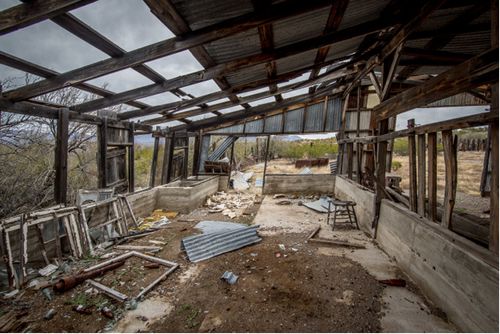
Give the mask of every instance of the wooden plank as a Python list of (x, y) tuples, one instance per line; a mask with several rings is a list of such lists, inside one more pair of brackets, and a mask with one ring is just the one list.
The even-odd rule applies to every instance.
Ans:
[(7, 232), (5, 230), (1, 225), (0, 227), (0, 250), (6, 271), (7, 275), (7, 279), (9, 288), (13, 288), (14, 284), (14, 278), (10, 264), (10, 252), (7, 244), (6, 237)]
[(413, 88), (408, 89), (397, 95), (381, 103), (373, 109), (376, 119), (379, 120), (394, 116), (404, 112), (462, 92), (467, 91), (480, 85), (493, 82), (498, 79), (498, 48), (493, 48), (423, 83)]
[(85, 236), (87, 240), (87, 244), (90, 255), (95, 255), (94, 250), (90, 233), (87, 220), (85, 213), (85, 210), (81, 207), (79, 207), (80, 219), (81, 217), (80, 221), (83, 226), (84, 232), (85, 232)]
[(130, 128), (128, 134), (128, 141), (131, 145), (128, 148), (128, 165), (127, 163), (128, 169), (128, 191), (130, 192), (134, 192), (135, 190), (135, 165), (134, 144), (134, 132), (135, 128), (134, 127), (134, 123), (130, 123)]
[[(279, 48), (273, 50), (272, 52), (255, 54), (212, 66), (206, 69), (173, 78), (166, 81), (160, 84), (151, 84), (115, 94), (109, 97), (92, 100), (71, 107), (71, 109), (81, 113), (85, 113), (101, 109), (136, 99), (158, 94), (169, 90), (186, 86), (206, 81), (230, 74), (242, 69), (265, 63), (284, 59), (291, 56), (298, 55), (322, 45), (327, 45), (375, 32), (387, 27), (387, 23), (385, 23), (375, 20), (323, 36), (316, 37)], [(5, 93), (7, 98), (16, 91), (10, 91)], [(315, 64), (303, 68), (313, 68)], [(268, 84), (273, 80), (267, 79)]]
[(159, 142), (160, 138), (156, 136), (154, 140), (153, 153), (150, 172), (150, 178), (149, 185), (151, 188), (155, 186), (156, 173), (157, 169), (157, 165), (159, 146)]
[[(266, 177), (267, 165), (268, 157), (270, 142), (271, 137), (268, 134), (266, 144), (266, 149), (264, 157), (264, 166), (262, 186), (262, 194), (264, 194), (265, 181)], [(304, 108), (304, 112), (305, 114), (305, 110)]]
[(443, 214), (441, 224), (448, 229), (452, 229), (452, 217), (456, 194), (457, 184), (457, 150), (456, 139), (454, 142), (453, 134), (451, 130), (442, 131), (442, 140), (444, 153), (445, 173), (445, 190)]
[(107, 134), (107, 118), (103, 118), (103, 123), (98, 128), (97, 134), (98, 146), (97, 164), (98, 168), (98, 188), (107, 188), (107, 170), (106, 166), (107, 156), (107, 143), (108, 139)]
[(417, 170), (418, 170), (418, 187), (417, 208), (418, 215), (425, 216), (426, 196), (426, 145), (425, 134), (417, 135), (417, 146), (418, 166)]
[(61, 263), (62, 259), (62, 253), (61, 240), (59, 230), (59, 219), (54, 213), (54, 218), (53, 222), (54, 226), (53, 230), (55, 243), (56, 253), (57, 258)]
[(353, 174), (353, 143), (348, 143), (346, 144), (347, 150), (347, 173), (348, 179), (352, 180)]
[(427, 133), (431, 133), (448, 130), (452, 130), (487, 125), (491, 123), (498, 122), (498, 111), (493, 109), (489, 112), (476, 114), (474, 115), (462, 117), (440, 122), (433, 123), (408, 129), (393, 132), (383, 135), (377, 136), (377, 141), (387, 141), (395, 138), (406, 137), (411, 134), (415, 134), (417, 135)]
[(65, 12), (81, 7), (96, 1), (97, 0), (35, 0), (25, 4), (21, 4), (6, 9), (0, 12), (0, 36), (8, 33), (36, 23), (58, 15)]
[(271, 6), (264, 12), (253, 12), (237, 17), (194, 31), (186, 36), (175, 37), (152, 44), (126, 53), (121, 57), (103, 60), (62, 74), (50, 79), (44, 80), (11, 91), (5, 98), (17, 101), (44, 94), (64, 87), (68, 85), (85, 81), (143, 63), (179, 52), (257, 27), (261, 25), (323, 7), (331, 3), (327, 0), (312, 0), (305, 2), (298, 0), (292, 0)]
[(362, 160), (363, 148), (363, 144), (361, 143), (357, 143), (356, 152), (357, 161), (356, 159), (357, 165), (356, 172), (357, 178), (356, 178), (358, 183), (361, 184), (362, 182)]
[(68, 142), (69, 120), (69, 115), (67, 110), (61, 109), (59, 113), (57, 124), (56, 144), (54, 157), (55, 159), (54, 163), (56, 175), (55, 174), (54, 189), (54, 198), (56, 203), (66, 204), (67, 200), (67, 189), (68, 167)]
[[(499, 252), (499, 205), (498, 201), (499, 191), (499, 150), (498, 121), (491, 124), (491, 158), (492, 166), (491, 170), (490, 199), (490, 226), (489, 249), (497, 255)], [(491, 7), (491, 43), (493, 47), (498, 47), (499, 43), (499, 25), (498, 18), (499, 14), (498, 1), (494, 0), (490, 1)], [(499, 103), (499, 89), (498, 76), (496, 82), (492, 85), (491, 90), (492, 95), (491, 102), (491, 110), (498, 113)]]
[(411, 134), (408, 138), (408, 144), (409, 166), (409, 178), (410, 182), (409, 186), (410, 204), (410, 210), (416, 212), (417, 212), (417, 171), (416, 150), (415, 136)]
[(166, 183), (169, 184), (172, 178), (173, 160), (175, 147), (175, 140), (176, 142), (175, 136), (175, 132), (171, 134), (170, 140), (170, 144), (168, 150), (167, 168), (166, 171)]
[(428, 151), (428, 196), (429, 200), (428, 209), (428, 218), (432, 221), (437, 222), (437, 133), (428, 133), (428, 141), (427, 145)]
[[(374, 172), (375, 192), (375, 212), (372, 223), (372, 228), (376, 229), (374, 234), (376, 237), (376, 233), (378, 225), (378, 221), (380, 214), (380, 210), (381, 202), (386, 196), (385, 192), (385, 188), (386, 180), (385, 181), (386, 168), (387, 142), (380, 142), (376, 147), (376, 163)], [(384, 134), (388, 132), (388, 120), (384, 120), (378, 123), (378, 130), (379, 134)]]
[(28, 230), (26, 222), (27, 218), (27, 214), (23, 214), (19, 223), (19, 263), (20, 267), (19, 274), (19, 283), (21, 287), (24, 285), (27, 274), (26, 265), (28, 261), (27, 242), (27, 230)]
[(85, 281), (104, 293), (108, 296), (120, 302), (125, 302), (128, 298), (128, 296), (106, 286), (90, 279), (89, 279)]

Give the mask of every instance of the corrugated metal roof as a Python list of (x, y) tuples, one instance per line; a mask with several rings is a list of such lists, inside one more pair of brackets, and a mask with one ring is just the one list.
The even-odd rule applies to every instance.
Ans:
[(327, 21), (330, 9), (326, 7), (313, 11), (282, 20), (276, 21), (273, 25), (274, 47), (277, 48), (290, 44), (299, 42), (316, 36), (320, 36), (323, 32)]
[(336, 43), (331, 46), (327, 56), (325, 60), (329, 60), (346, 56), (355, 52), (364, 38), (364, 36), (350, 39), (340, 42)]
[(315, 62), (314, 61), (316, 56), (317, 50), (310, 50), (305, 52), (278, 60), (276, 62), (277, 74), (281, 74), (296, 70), (307, 66)]
[(294, 110), (288, 111), (285, 115), (285, 132), (291, 133), (296, 132), (301, 132), (303, 119), (304, 108), (300, 108)]
[(224, 0), (191, 0), (187, 1), (183, 0), (172, 0), (172, 3), (178, 12), (188, 24), (192, 30), (198, 29), (235, 17), (251, 12), (254, 10), (251, 0), (226, 1)]
[(205, 45), (205, 48), (216, 63), (221, 63), (240, 58), (260, 53), (261, 49), (259, 34), (257, 29), (252, 29), (247, 31), (224, 38)]
[(282, 116), (283, 115), (279, 114), (278, 115), (270, 116), (271, 117), (266, 117), (265, 120), (264, 125), (265, 123), (264, 132), (267, 133), (272, 133), (281, 132), (282, 126)]
[(185, 250), (191, 262), (199, 262), (222, 254), (228, 252), (236, 250), (246, 246), (260, 242), (262, 239), (258, 236), (257, 231), (258, 226), (244, 227), (246, 228), (237, 229), (219, 233), (213, 233), (190, 236), (182, 239), (182, 246)]
[(440, 50), (459, 53), (474, 54), (478, 54), (488, 50), (491, 44), (491, 38), (489, 30), (488, 32), (476, 32), (458, 35), (456, 36)]
[(260, 64), (240, 70), (232, 73), (226, 76), (227, 81), (233, 86), (236, 86), (255, 81), (267, 78), (267, 72), (264, 64)]
[(372, 20), (378, 18), (385, 7), (389, 4), (390, 0), (350, 0), (347, 7), (340, 25), (339, 30), (345, 29), (354, 26), (363, 22)]
[(319, 103), (313, 104), (307, 106), (307, 108), (304, 128), (304, 132), (316, 132), (323, 131), (323, 126), (325, 117), (324, 110), (324, 103), (323, 102)]

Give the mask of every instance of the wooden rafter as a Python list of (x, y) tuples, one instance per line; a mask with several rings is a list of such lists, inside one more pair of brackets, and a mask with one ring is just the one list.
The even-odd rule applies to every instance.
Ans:
[(493, 82), (498, 79), (498, 48), (494, 48), (471, 59), (429, 80), (418, 86), (409, 89), (381, 103), (373, 109), (375, 116), (378, 121), (397, 115), (401, 113), (459, 93), (464, 92), (481, 85)]
[[(50, 69), (32, 63), (1, 51), (0, 52), (0, 63), (13, 68), (45, 78), (50, 78), (59, 75), (59, 73)], [(91, 84), (85, 83), (79, 83), (73, 87), (75, 87), (88, 92), (105, 97), (112, 97), (115, 93), (111, 91), (105, 89)], [(125, 103), (129, 105), (141, 109), (151, 107), (147, 104), (142, 102), (132, 100)]]
[[(478, 1), (473, 7), (472, 9), (468, 10), (461, 15), (460, 15), (445, 26), (444, 29), (454, 30), (456, 28), (465, 26), (472, 21), (485, 12), (489, 7), (489, 1)], [(428, 50), (437, 50), (442, 48), (448, 44), (454, 37), (456, 35), (449, 35), (447, 36), (438, 36), (434, 37), (425, 45), (423, 49)], [(397, 79), (401, 81), (406, 79), (421, 66), (415, 65), (413, 66), (408, 66), (402, 69), (398, 74)]]
[[(350, 0), (339, 0), (334, 2), (331, 7), (328, 19), (325, 26), (323, 34), (325, 34), (336, 31), (339, 27), (343, 17), (348, 4)], [(316, 55), (315, 62), (317, 64), (324, 62), (330, 50), (330, 46), (324, 46), (326, 47), (319, 48)], [(310, 76), (311, 79), (315, 78), (319, 73), (321, 67), (316, 67), (311, 71)], [(310, 90), (311, 94), (315, 88), (311, 86)]]
[[(90, 101), (70, 108), (80, 112), (89, 112), (121, 103), (131, 100), (157, 94), (169, 90), (201, 82), (225, 75), (241, 69), (299, 54), (306, 51), (317, 48), (319, 46), (329, 45), (341, 41), (355, 37), (362, 36), (387, 27), (389, 23), (376, 20), (325, 35), (302, 41), (279, 48), (274, 49), (272, 53), (258, 54), (249, 56), (219, 64), (210, 68), (174, 78), (171, 79), (161, 84), (152, 84), (127, 91), (117, 94), (110, 98), (101, 99)], [(7, 99), (10, 92), (6, 92)]]
[(271, 6), (267, 12), (251, 13), (237, 17), (206, 27), (185, 35), (158, 42), (126, 53), (120, 57), (103, 60), (83, 67), (66, 72), (55, 77), (37, 82), (5, 93), (5, 98), (15, 101), (19, 101), (43, 94), (71, 85), (98, 77), (179, 52), (225, 37), (254, 28), (260, 25), (308, 11), (323, 7), (329, 2), (325, 0), (312, 0), (305, 2), (297, 0), (292, 0)]
[(2, 35), (28, 26), (63, 13), (89, 4), (97, 0), (37, 0), (35, 1), (30, 1), (29, 3), (17, 5), (0, 12), (0, 35)]

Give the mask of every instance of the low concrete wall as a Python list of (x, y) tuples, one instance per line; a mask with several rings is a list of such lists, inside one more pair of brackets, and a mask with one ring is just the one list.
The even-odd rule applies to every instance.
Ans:
[[(135, 192), (126, 196), (128, 200), (136, 217), (145, 217), (149, 216), (156, 207), (157, 188), (153, 188), (147, 190)], [(128, 220), (129, 224), (131, 224), (131, 220)], [(124, 211), (128, 214), (127, 210)]]
[(399, 205), (383, 199), (378, 225), (377, 238), (378, 243), (389, 255), (397, 260), (399, 266), (408, 276), (412, 278), (427, 296), (439, 307), (447, 313), (449, 319), (464, 331), (497, 332), (499, 328), (498, 317), (498, 274), (498, 257), (486, 249), (414, 213)]
[(266, 174), (265, 183), (264, 194), (287, 193), (333, 193), (335, 186), (335, 176), (331, 174), (305, 174), (307, 175), (299, 174)]
[(344, 177), (337, 175), (335, 183), (335, 198), (342, 200), (348, 200), (356, 202), (355, 211), (361, 229), (368, 234), (373, 236), (373, 232), (371, 227), (374, 216), (374, 210), (375, 194), (371, 191), (355, 182)]
[(207, 197), (218, 191), (219, 187), (219, 176), (204, 176), (197, 179), (192, 179), (177, 181), (163, 186), (157, 187), (156, 206), (157, 209), (165, 209), (187, 213), (204, 204)]

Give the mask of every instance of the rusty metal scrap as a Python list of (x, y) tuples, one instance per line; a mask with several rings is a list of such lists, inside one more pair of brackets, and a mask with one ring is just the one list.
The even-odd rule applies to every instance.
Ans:
[(101, 268), (96, 269), (92, 271), (70, 276), (62, 277), (53, 287), (54, 291), (59, 292), (63, 292), (69, 290), (78, 285), (84, 282), (85, 280), (100, 276), (109, 270), (113, 270), (123, 265), (125, 261), (115, 262)]

